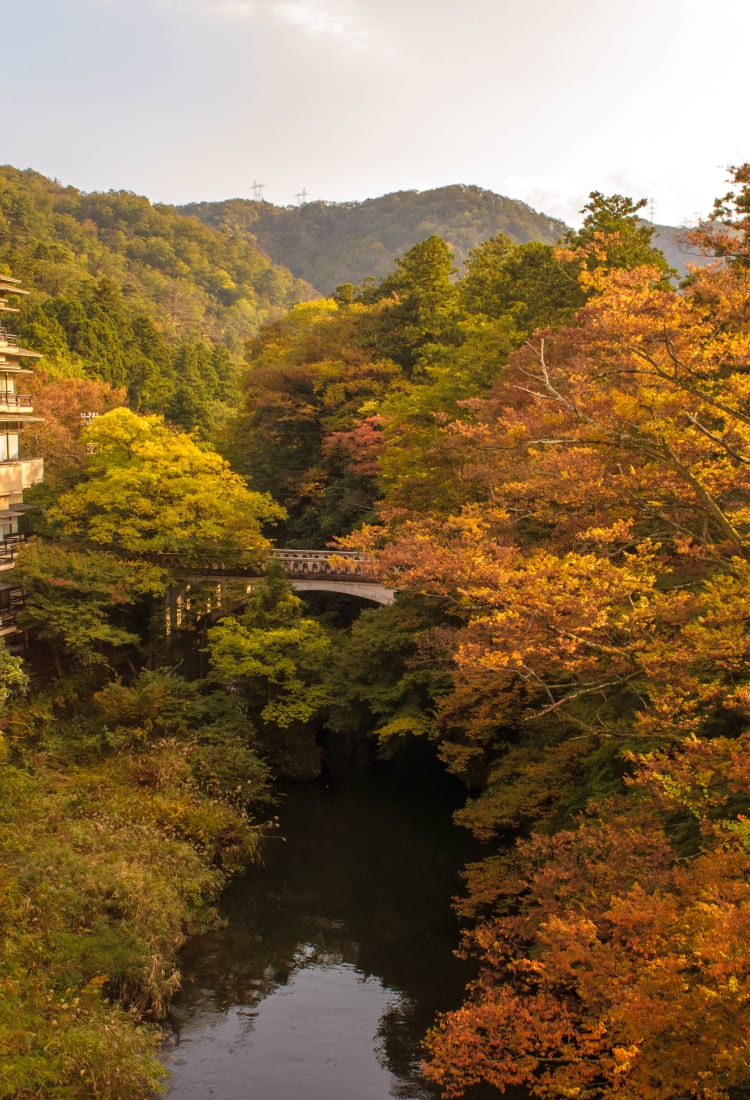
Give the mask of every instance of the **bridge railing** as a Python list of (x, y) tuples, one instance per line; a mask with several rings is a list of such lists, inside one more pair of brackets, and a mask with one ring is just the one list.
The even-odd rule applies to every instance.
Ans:
[(366, 560), (361, 554), (351, 551), (302, 550), (277, 548), (272, 551), (272, 556), (281, 563), (287, 575), (297, 577), (311, 576), (352, 577), (366, 578), (368, 573)]
[[(271, 556), (280, 562), (287, 576), (300, 580), (327, 577), (333, 580), (344, 580), (352, 577), (362, 581), (375, 580), (368, 568), (368, 560), (355, 551), (308, 550), (273, 548)], [(155, 560), (165, 567), (202, 575), (233, 576), (259, 576), (264, 571), (256, 565), (243, 564), (240, 560), (222, 559), (218, 557), (198, 560), (186, 561), (178, 554), (163, 553), (155, 556)]]

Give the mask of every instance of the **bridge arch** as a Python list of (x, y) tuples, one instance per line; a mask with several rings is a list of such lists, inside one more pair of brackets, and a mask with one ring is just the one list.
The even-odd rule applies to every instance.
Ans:
[(311, 591), (337, 592), (354, 596), (382, 605), (391, 605), (395, 598), (395, 590), (386, 587), (373, 578), (367, 576), (367, 561), (357, 552), (275, 548), (272, 552), (273, 557), (280, 562), (294, 590), (298, 592)]
[(297, 592), (314, 591), (321, 591), (341, 593), (358, 597), (380, 605), (392, 605), (395, 599), (395, 590), (371, 581), (365, 581), (333, 579), (322, 576), (317, 578), (301, 579), (290, 578), (291, 587)]
[[(350, 551), (310, 550), (275, 548), (270, 553), (280, 563), (293, 589), (298, 592), (319, 591), (347, 594), (383, 606), (394, 604), (397, 590), (386, 587), (376, 578), (368, 574), (368, 561), (360, 554)], [(245, 580), (250, 588), (262, 579), (257, 567), (236, 565), (215, 559), (185, 563), (175, 554), (162, 554), (157, 557), (160, 563), (179, 571), (184, 582), (195, 580), (214, 580), (216, 584), (214, 597), (208, 602), (207, 611), (218, 610), (222, 607), (221, 580)], [(182, 624), (183, 606), (188, 609), (189, 601), (184, 594), (175, 589), (166, 596), (166, 633)]]

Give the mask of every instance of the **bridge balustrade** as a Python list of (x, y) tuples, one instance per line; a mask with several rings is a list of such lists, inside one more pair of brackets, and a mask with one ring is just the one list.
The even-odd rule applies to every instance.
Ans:
[[(271, 555), (280, 562), (286, 575), (297, 578), (326, 576), (335, 579), (357, 578), (361, 580), (375, 579), (369, 577), (366, 569), (367, 561), (362, 555), (352, 551), (302, 550), (280, 548), (271, 550)], [(256, 566), (245, 566), (217, 559), (186, 561), (177, 553), (162, 553), (154, 556), (156, 561), (165, 567), (207, 574), (220, 574), (242, 576), (256, 576), (263, 572)]]
[(291, 576), (320, 575), (335, 577), (363, 576), (364, 559), (358, 553), (350, 551), (335, 552), (336, 564), (330, 560), (335, 554), (330, 551), (306, 550), (274, 549), (272, 554), (282, 565), (286, 573)]

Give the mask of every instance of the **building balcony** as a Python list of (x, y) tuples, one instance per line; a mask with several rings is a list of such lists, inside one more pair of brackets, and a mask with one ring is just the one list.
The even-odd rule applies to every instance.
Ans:
[(14, 609), (0, 609), (0, 637), (4, 637), (16, 633), (18, 629), (17, 624), (17, 611)]
[[(25, 536), (21, 534), (8, 535), (0, 541), (0, 572), (6, 571), (13, 568), (16, 563), (19, 547), (25, 540)], [(0, 609), (0, 615), (9, 613), (7, 608), (5, 609)]]
[(18, 358), (30, 358), (37, 359), (42, 358), (41, 354), (23, 347), (19, 345), (17, 335), (0, 325), (0, 362), (7, 363), (12, 366)]
[(26, 489), (43, 481), (44, 477), (44, 460), (39, 458), (0, 461), (0, 496), (21, 492)]
[(21, 414), (29, 414), (33, 412), (32, 400), (30, 395), (13, 392), (8, 392), (0, 390), (0, 412), (11, 412)]

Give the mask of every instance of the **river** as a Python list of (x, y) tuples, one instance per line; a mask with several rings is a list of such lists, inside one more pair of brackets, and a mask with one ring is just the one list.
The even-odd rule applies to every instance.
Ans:
[[(170, 1100), (428, 1100), (439, 1094), (419, 1077), (420, 1041), (436, 1012), (458, 1005), (468, 973), (467, 964), (453, 957), (460, 930), (449, 901), (460, 888), (458, 873), (471, 849), (467, 838), (452, 825), (446, 798), (406, 788), (384, 769), (287, 791), (279, 807), (279, 828), (266, 843), (263, 862), (230, 888), (222, 901), (225, 928), (192, 941), (182, 959), (184, 985), (173, 1006), (173, 1035), (165, 1057), (171, 1077), (167, 1093)], [(496, 1090), (474, 1090), (471, 1097), (498, 1097)]]

